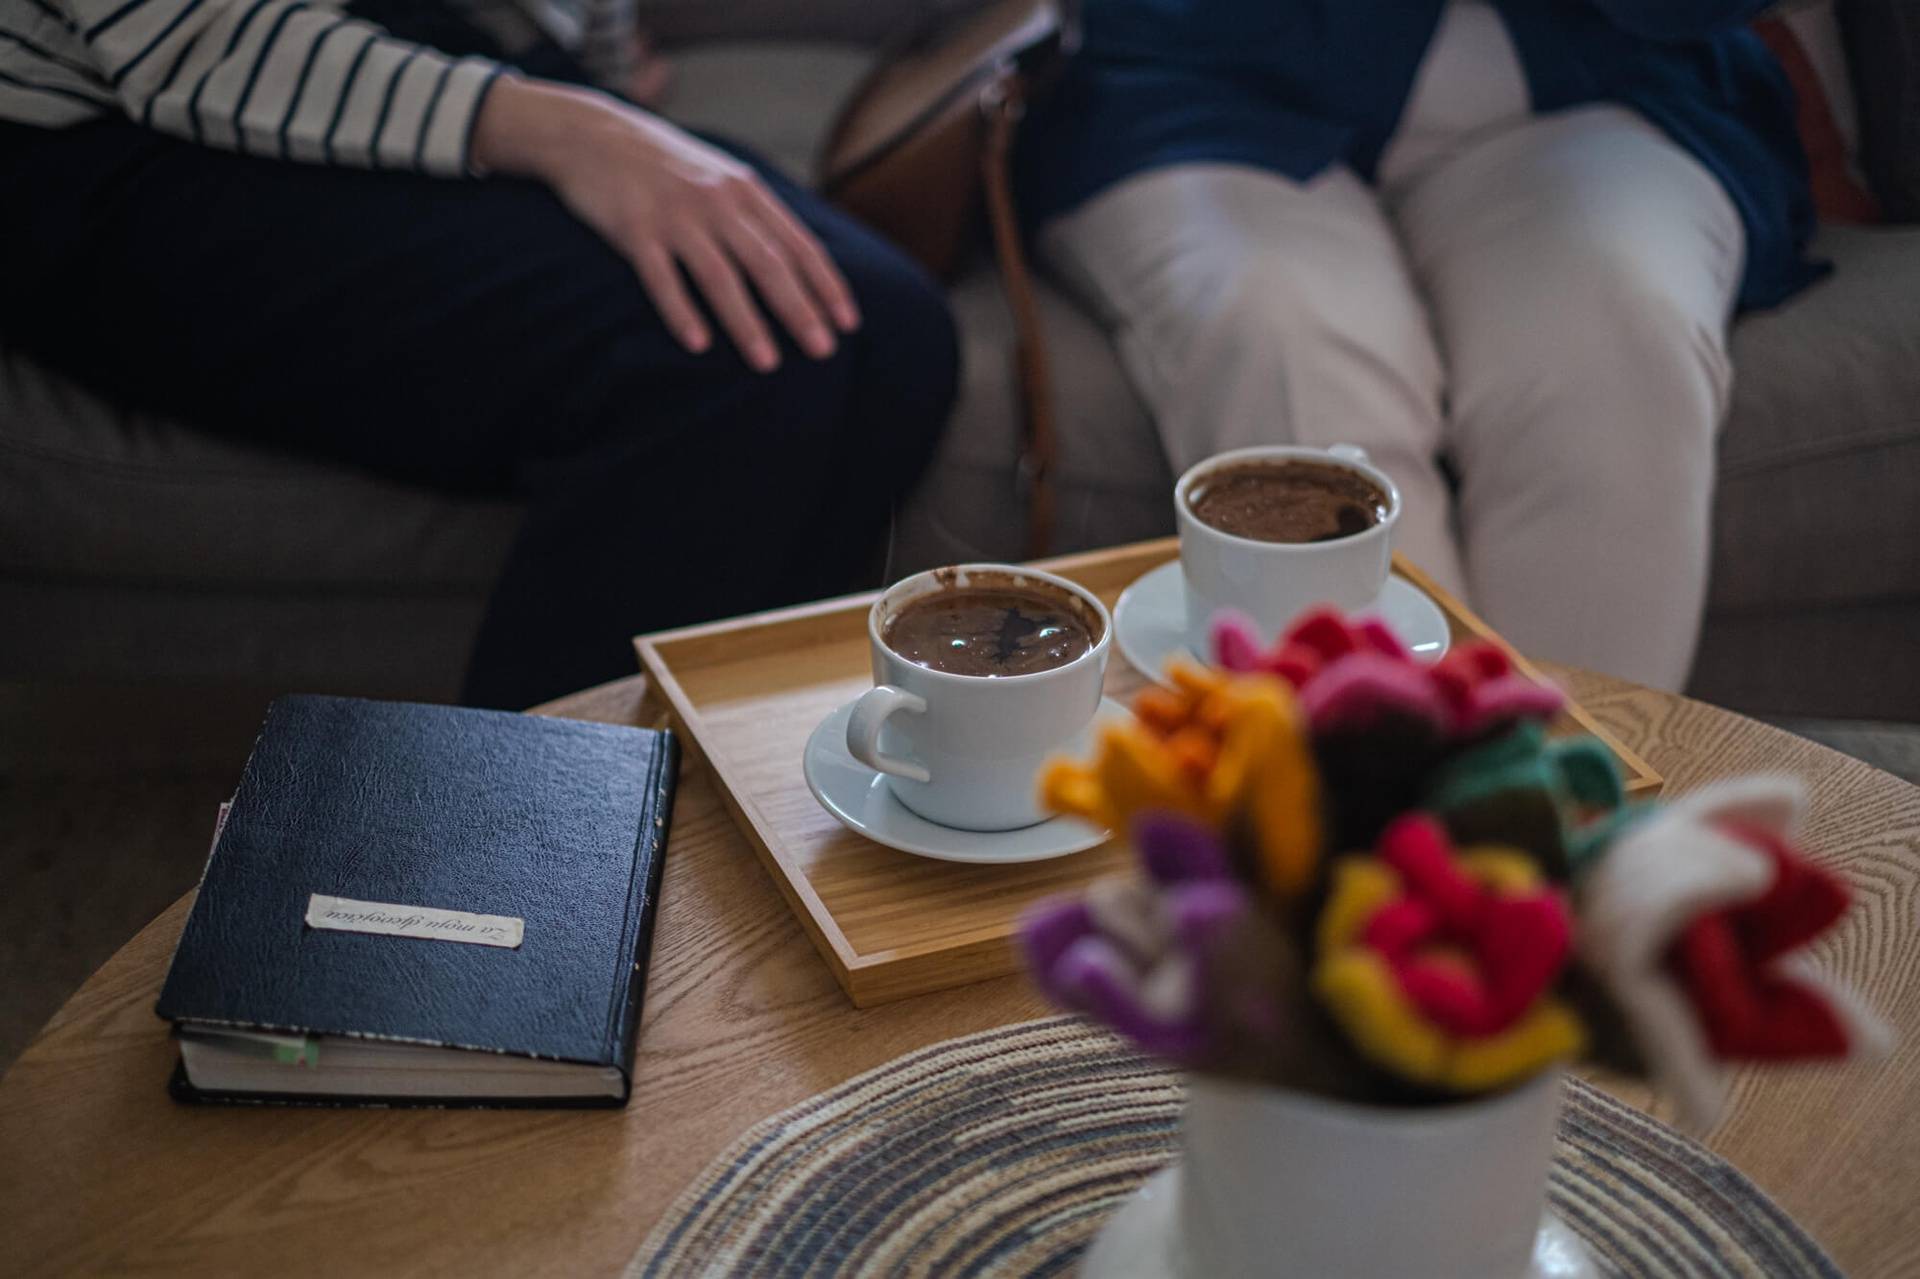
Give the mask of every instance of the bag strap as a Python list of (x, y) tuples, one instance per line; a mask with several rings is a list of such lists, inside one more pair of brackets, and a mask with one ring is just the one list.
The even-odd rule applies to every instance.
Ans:
[(1028, 556), (1037, 559), (1051, 552), (1055, 518), (1053, 472), (1057, 454), (1050, 364), (1033, 279), (1024, 249), (1012, 187), (1011, 147), (1027, 103), (1027, 79), (1016, 72), (996, 77), (981, 91), (980, 104), (986, 127), (985, 145), (981, 150), (982, 186), (992, 241), (1012, 315), (1015, 334), (1014, 361), (1018, 379), (1022, 434), (1018, 473), (1028, 501)]

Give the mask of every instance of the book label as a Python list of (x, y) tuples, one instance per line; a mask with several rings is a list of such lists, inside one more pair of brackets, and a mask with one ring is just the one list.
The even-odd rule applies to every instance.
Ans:
[(310, 894), (304, 922), (311, 928), (457, 942), (517, 949), (523, 940), (524, 923), (522, 918), (418, 906), (361, 901), (320, 894)]

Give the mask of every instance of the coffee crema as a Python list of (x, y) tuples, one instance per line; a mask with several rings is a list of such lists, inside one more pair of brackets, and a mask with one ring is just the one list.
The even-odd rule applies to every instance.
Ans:
[(1225, 533), (1260, 541), (1299, 544), (1327, 541), (1362, 533), (1387, 519), (1389, 496), (1380, 486), (1358, 472), (1331, 464), (1295, 459), (1230, 464), (1205, 475), (1189, 490), (1187, 507), (1200, 522)]
[(1033, 674), (1067, 665), (1091, 651), (1098, 638), (1069, 598), (1024, 585), (951, 585), (906, 603), (883, 625), (882, 638), (887, 647), (913, 663), (938, 671), (965, 676), (1000, 677)]

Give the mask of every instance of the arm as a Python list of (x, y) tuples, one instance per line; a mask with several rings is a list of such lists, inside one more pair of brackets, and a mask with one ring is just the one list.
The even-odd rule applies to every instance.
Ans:
[(1774, 0), (1591, 0), (1592, 4), (1616, 25), (1630, 33), (1654, 40), (1677, 41), (1701, 38), (1748, 22), (1773, 5)]
[(123, 110), (138, 123), (209, 146), (298, 161), (415, 170), (449, 177), (466, 173), (468, 137), (481, 102), (499, 67), (481, 58), (456, 59), (386, 35), (374, 27), (294, 0), (67, 0), (66, 7)]

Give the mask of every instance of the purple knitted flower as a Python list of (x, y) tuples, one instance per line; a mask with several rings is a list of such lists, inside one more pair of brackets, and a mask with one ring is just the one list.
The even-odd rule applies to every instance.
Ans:
[(1082, 897), (1042, 902), (1021, 921), (1020, 939), (1039, 987), (1055, 1002), (1095, 1018), (1151, 1053), (1188, 1066), (1216, 1064), (1223, 1054), (1252, 1042), (1271, 1042), (1281, 1030), (1280, 997), (1249, 957), (1278, 939), (1246, 888), (1231, 875), (1226, 849), (1213, 831), (1182, 818), (1153, 813), (1138, 820), (1133, 831), (1145, 879), (1101, 881)]

